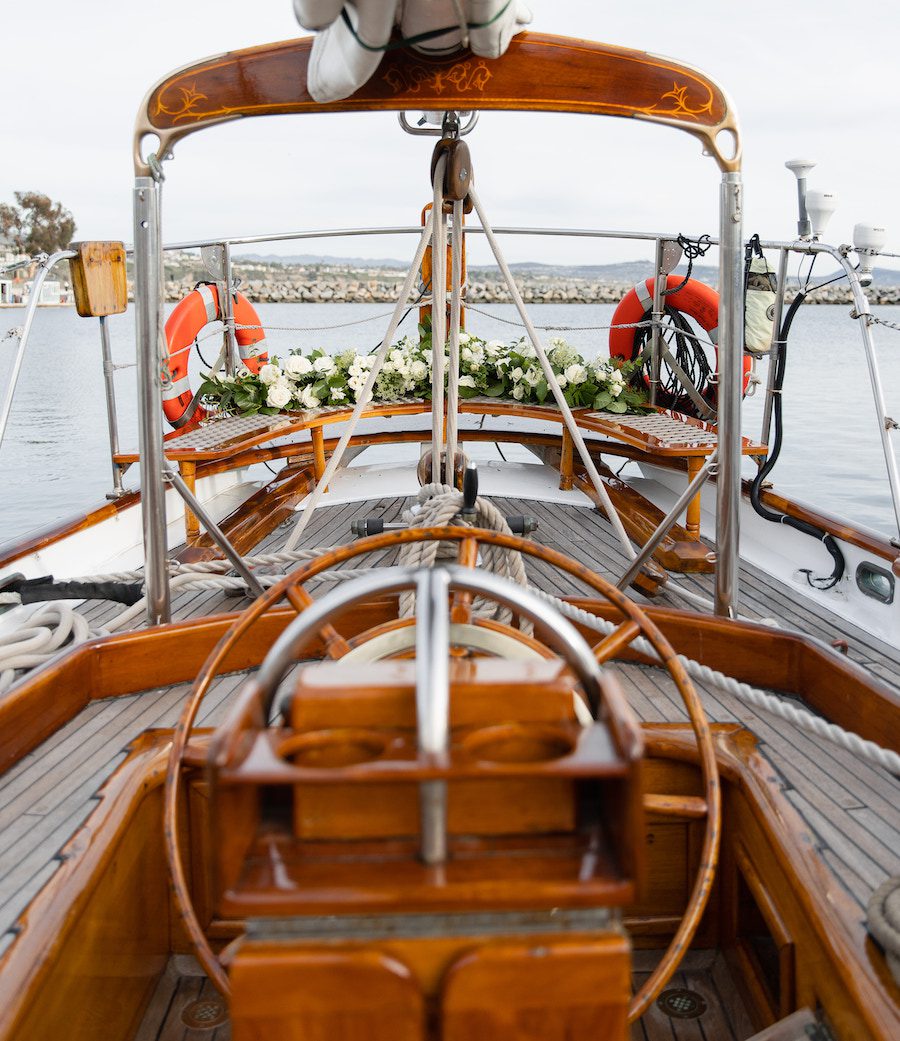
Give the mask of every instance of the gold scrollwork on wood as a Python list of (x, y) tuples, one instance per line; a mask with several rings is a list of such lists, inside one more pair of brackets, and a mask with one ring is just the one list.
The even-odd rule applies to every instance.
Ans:
[(392, 90), (395, 95), (401, 93), (418, 94), (423, 88), (428, 89), (439, 95), (452, 88), (459, 93), (465, 93), (471, 91), (483, 91), (492, 74), (484, 61), (467, 60), (455, 64), (447, 69), (435, 69), (416, 64), (392, 67), (382, 74), (382, 78)]
[[(683, 116), (688, 117), (696, 117), (712, 113), (714, 97), (712, 92), (707, 85), (707, 99), (705, 104), (689, 104), (688, 96), (689, 86), (674, 82), (671, 90), (663, 94), (658, 102), (640, 111), (648, 115), (653, 115), (675, 117)], [(668, 107), (661, 103), (670, 102)]]

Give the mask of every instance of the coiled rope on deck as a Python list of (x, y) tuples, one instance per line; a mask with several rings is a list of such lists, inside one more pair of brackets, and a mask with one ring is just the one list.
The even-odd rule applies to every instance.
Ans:
[[(504, 514), (488, 499), (476, 497), (472, 519), (465, 519), (459, 515), (463, 505), (463, 494), (457, 490), (444, 484), (432, 483), (421, 486), (415, 505), (404, 512), (403, 519), (411, 527), (468, 526), (512, 534)], [(491, 544), (483, 544), (479, 546), (481, 567), (525, 587), (529, 585), (521, 553)], [(421, 567), (434, 567), (442, 544), (436, 541), (419, 541), (405, 544), (401, 549), (399, 563), (404, 566)], [(489, 617), (506, 624), (511, 621), (512, 613), (509, 609), (477, 597), (473, 604), (473, 614), (479, 617)], [(400, 598), (400, 617), (407, 618), (415, 614), (415, 592), (404, 592)]]
[[(714, 685), (752, 707), (770, 713), (813, 735), (830, 741), (859, 757), (900, 777), (900, 755), (790, 703), (680, 654), (679, 658), (693, 680)], [(0, 635), (0, 692), (12, 684), (16, 669), (29, 668), (47, 661), (68, 641), (72, 646), (100, 633), (91, 631), (88, 621), (68, 606), (55, 601), (25, 617), (24, 628)], [(565, 617), (603, 635), (611, 633), (616, 625), (529, 584), (521, 553), (485, 543), (481, 548), (481, 565), (525, 587), (556, 607)], [(457, 517), (464, 501), (461, 492), (443, 484), (429, 484), (420, 489), (417, 505), (406, 511), (403, 518), (419, 528), (467, 522)], [(230, 569), (229, 562), (218, 560), (178, 566), (171, 580), (172, 588), (194, 587), (247, 592), (243, 579), (221, 573)], [(401, 549), (400, 564), (433, 567), (438, 557), (440, 542), (410, 542)], [(474, 521), (482, 528), (510, 532), (505, 517), (488, 499), (476, 499)], [(325, 549), (283, 551), (248, 559), (248, 563), (284, 565), (320, 555)], [(107, 633), (122, 626), (142, 610), (140, 601), (120, 614), (104, 628)], [(316, 576), (321, 580), (347, 580), (372, 569), (343, 569)], [(658, 657), (650, 642), (639, 636), (631, 643), (635, 651), (654, 659)], [(414, 612), (414, 601), (400, 599), (401, 617), (410, 617)], [(256, 575), (264, 587), (280, 580), (280, 575)], [(124, 572), (103, 579), (119, 580), (135, 572)], [(511, 615), (493, 613), (493, 617), (508, 623)]]
[(887, 963), (896, 982), (900, 985), (900, 877), (894, 877), (887, 880), (872, 893), (867, 907), (868, 931), (884, 950)]

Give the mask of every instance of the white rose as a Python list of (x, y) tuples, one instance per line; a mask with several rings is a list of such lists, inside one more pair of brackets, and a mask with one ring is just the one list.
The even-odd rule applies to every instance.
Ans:
[(503, 341), (499, 340), (493, 340), (488, 342), (487, 346), (490, 351), (495, 352), (499, 352), (504, 350), (506, 345)]
[(280, 409), (285, 407), (291, 399), (292, 392), (285, 382), (278, 381), (271, 384), (267, 395), (267, 405)]
[(518, 384), (513, 387), (512, 394), (516, 400), (520, 400), (524, 397), (525, 389), (522, 384)]
[(473, 360), (474, 356), (472, 349), (468, 347), (463, 347), (460, 352), (461, 358), (464, 362), (469, 362)]
[(613, 398), (617, 398), (622, 392), (625, 386), (621, 383), (612, 383), (608, 389)]
[(469, 334), (463, 331), (460, 331), (459, 336), (459, 343), (464, 344), (468, 343), (472, 338)]
[(608, 375), (607, 380), (611, 383), (622, 385), (624, 384), (624, 378), (620, 370), (615, 369)]
[(307, 357), (295, 353), (284, 360), (284, 370), (287, 375), (293, 378), (298, 378), (309, 374), (313, 369), (313, 365)]
[(459, 378), (458, 385), (463, 387), (474, 388), (476, 387), (476, 382), (473, 376), (463, 376)]
[(518, 351), (523, 357), (531, 358), (536, 357), (536, 350), (531, 344), (519, 346)]
[(332, 372), (335, 368), (334, 360), (329, 355), (324, 355), (315, 359), (313, 366), (316, 372), (324, 374)]
[(258, 374), (261, 382), (265, 385), (273, 384), (281, 375), (281, 370), (277, 365), (271, 364), (266, 364), (261, 367)]
[(542, 371), (540, 369), (532, 368), (525, 373), (525, 382), (533, 387), (540, 381), (543, 375)]
[(565, 375), (568, 382), (574, 384), (579, 384), (584, 382), (586, 378), (586, 372), (585, 367), (577, 363), (574, 363), (565, 369)]
[(339, 387), (331, 388), (330, 395), (331, 400), (337, 402), (341, 402), (345, 400), (346, 395), (344, 390)]
[(557, 381), (560, 388), (563, 389), (568, 385), (568, 380), (565, 374), (562, 373), (557, 376)]
[(413, 379), (417, 381), (424, 379), (428, 371), (427, 365), (422, 360), (414, 360), (410, 365), (410, 374)]
[(301, 405), (304, 409), (314, 409), (320, 405), (320, 399), (312, 392), (311, 387), (307, 386), (302, 388), (299, 397)]
[(522, 380), (524, 373), (522, 367), (515, 367), (510, 374), (513, 381), (517, 383)]

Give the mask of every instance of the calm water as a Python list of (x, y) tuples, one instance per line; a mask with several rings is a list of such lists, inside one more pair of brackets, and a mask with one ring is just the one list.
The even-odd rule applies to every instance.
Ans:
[[(0, 543), (71, 515), (101, 501), (111, 486), (98, 322), (77, 317), (71, 308), (38, 311), (6, 435), (0, 451)], [(807, 306), (794, 321), (785, 391), (785, 446), (773, 476), (779, 490), (889, 534), (896, 534), (874, 407), (858, 330), (843, 306)], [(369, 349), (376, 345), (388, 319), (334, 330), (312, 332), (284, 331), (275, 327), (316, 327), (386, 314), (391, 305), (270, 304), (258, 306), (273, 353), (284, 353), (290, 348)], [(609, 325), (613, 305), (553, 305), (534, 306), (533, 314), (538, 325)], [(878, 329), (880, 361), (889, 414), (900, 417), (900, 333)], [(116, 372), (121, 444), (124, 449), (136, 446), (136, 370), (130, 366)], [(512, 305), (492, 305), (490, 318), (469, 312), (469, 329), (489, 338), (511, 338), (520, 332), (496, 319), (516, 317)], [(134, 360), (133, 314), (109, 318), (114, 362), (126, 366)], [(9, 329), (22, 323), (23, 310), (0, 310), (0, 388), (5, 387), (12, 361), (14, 340), (2, 338)], [(606, 349), (607, 333), (583, 328), (562, 334), (589, 358)], [(761, 421), (762, 395), (745, 401), (745, 433), (758, 436)], [(876, 312), (889, 320), (900, 321), (900, 307), (882, 307)], [(217, 338), (202, 344), (208, 361), (215, 360)], [(414, 334), (415, 312), (403, 328)]]

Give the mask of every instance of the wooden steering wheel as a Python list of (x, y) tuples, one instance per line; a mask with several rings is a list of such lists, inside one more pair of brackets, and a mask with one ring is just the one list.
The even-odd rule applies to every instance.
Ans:
[[(613, 630), (591, 648), (598, 662), (604, 663), (621, 652), (640, 635), (651, 644), (679, 691), (697, 741), (704, 797), (648, 794), (644, 797), (645, 808), (654, 814), (706, 820), (700, 863), (684, 915), (661, 962), (630, 1002), (629, 1023), (641, 1017), (675, 973), (696, 932), (710, 894), (717, 866), (721, 828), (721, 791), (711, 732), (699, 697), (673, 647), (645, 612), (612, 584), (582, 564), (551, 548), (504, 532), (458, 527), (435, 527), (384, 532), (331, 550), (300, 566), (257, 599), (232, 624), (219, 641), (198, 676), (174, 732), (165, 785), (164, 826), (166, 849), (176, 902), (199, 959), (217, 989), (227, 998), (231, 989), (224, 968), (210, 946), (195, 913), (182, 864), (176, 825), (181, 771), (191, 730), (204, 697), (231, 649), (268, 610), (285, 598), (299, 614), (314, 601), (303, 585), (321, 573), (357, 556), (419, 541), (457, 542), (459, 564), (475, 568), (480, 544), (493, 545), (539, 559), (581, 581), (610, 603), (622, 617)], [(547, 648), (510, 625), (472, 619), (470, 593), (455, 592), (451, 608), (451, 621), (464, 627), (474, 624), (547, 654)], [(327, 623), (320, 630), (328, 657), (338, 659), (351, 652), (351, 644)], [(365, 631), (352, 641), (354, 647), (410, 624), (403, 619)]]

